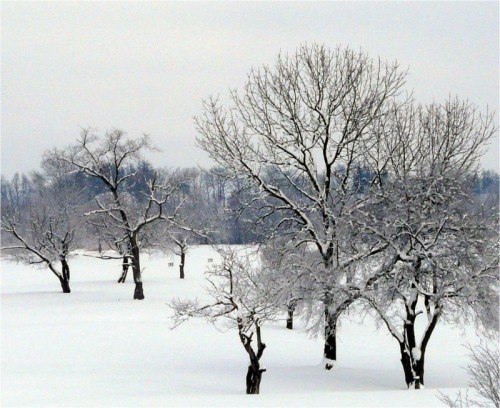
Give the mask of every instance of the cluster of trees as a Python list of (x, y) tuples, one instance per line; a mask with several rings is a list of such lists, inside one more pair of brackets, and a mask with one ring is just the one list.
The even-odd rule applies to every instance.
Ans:
[[(266, 289), (271, 272), (281, 289), (273, 305), (287, 310), (289, 318), (299, 310), (325, 332), (324, 357), (326, 369), (332, 369), (337, 358), (336, 331), (340, 315), (355, 303), (378, 316), (397, 343), (408, 388), (421, 388), (424, 383), (425, 352), (435, 327), (443, 320), (457, 321), (473, 317), (490, 328), (498, 324), (498, 176), (490, 183), (491, 173), (478, 174), (479, 159), (497, 130), (491, 113), (482, 113), (471, 103), (452, 98), (441, 104), (419, 105), (404, 88), (406, 74), (397, 64), (375, 60), (346, 48), (329, 49), (314, 45), (300, 47), (294, 55), (279, 55), (275, 66), (252, 70), (242, 91), (232, 91), (226, 106), (217, 98), (206, 99), (202, 113), (196, 120), (200, 134), (199, 143), (231, 177), (243, 178), (253, 192), (244, 204), (265, 231), (259, 270), (263, 277), (258, 289), (253, 288), (260, 278), (241, 279), (244, 289), (237, 289), (240, 267), (230, 268), (216, 287), (221, 289), (214, 297), (216, 308), (177, 301), (174, 305), (180, 316), (193, 316), (232, 317), (240, 330), (240, 321), (254, 323), (244, 330), (256, 334), (261, 344), (260, 322), (272, 317), (276, 311), (269, 307)], [(420, 333), (418, 319), (426, 320)]]
[(123, 259), (119, 282), (125, 282), (130, 268), (136, 285), (134, 299), (144, 299), (140, 260), (141, 249), (173, 249), (181, 258), (179, 277), (183, 278), (186, 253), (191, 243), (242, 243), (259, 241), (258, 233), (250, 226), (251, 220), (239, 215), (240, 194), (246, 194), (239, 180), (229, 180), (223, 168), (215, 168), (205, 171), (198, 169), (155, 169), (144, 159), (144, 153), (153, 148), (147, 137), (129, 138), (120, 130), (113, 130), (101, 136), (85, 128), (75, 144), (62, 150), (55, 149), (45, 154), (42, 161), (41, 170), (28, 176), (16, 174), (10, 181), (2, 177), (1, 197), (3, 249), (19, 260), (32, 264), (45, 264), (59, 279), (64, 293), (70, 293), (69, 256), (77, 249), (98, 251), (100, 259)]
[[(76, 247), (90, 247), (96, 240), (123, 260), (122, 281), (131, 265), (135, 284), (134, 299), (144, 299), (139, 252), (144, 247), (162, 247), (172, 242), (181, 257), (181, 279), (189, 243), (260, 244), (257, 255), (245, 250), (220, 249), (222, 262), (209, 271), (212, 304), (176, 300), (172, 305), (177, 323), (197, 315), (213, 321), (223, 317), (233, 324), (250, 359), (246, 392), (258, 393), (263, 370), (259, 362), (265, 348), (262, 336), (262, 324), (285, 312), (291, 329), (294, 315), (300, 313), (312, 328), (324, 334), (324, 367), (331, 370), (337, 359), (337, 325), (342, 314), (354, 304), (377, 316), (394, 338), (400, 351), (405, 380), (409, 388), (420, 388), (424, 383), (425, 351), (435, 327), (444, 320), (472, 319), (492, 329), (498, 322), (498, 174), (479, 171), (479, 159), (497, 130), (491, 113), (482, 113), (472, 104), (453, 97), (441, 104), (419, 105), (405, 89), (406, 72), (396, 64), (374, 59), (345, 47), (333, 49), (316, 45), (300, 47), (294, 55), (279, 55), (275, 66), (252, 70), (242, 91), (233, 91), (226, 106), (215, 97), (204, 101), (202, 114), (196, 118), (200, 144), (219, 166), (207, 171), (188, 169), (171, 171), (154, 169), (144, 160), (143, 152), (151, 148), (148, 138), (127, 139), (120, 130), (99, 137), (86, 129), (73, 147), (46, 153), (42, 172), (2, 183), (2, 233), (16, 256), (28, 262), (44, 262), (57, 275), (65, 292), (69, 292), (68, 254)], [(427, 319), (420, 334), (418, 319)]]

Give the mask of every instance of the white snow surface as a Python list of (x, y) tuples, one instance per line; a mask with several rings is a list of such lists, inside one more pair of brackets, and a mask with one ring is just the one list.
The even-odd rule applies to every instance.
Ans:
[(426, 390), (408, 391), (404, 382), (398, 344), (383, 327), (377, 331), (373, 320), (368, 317), (361, 323), (358, 313), (351, 312), (343, 319), (338, 336), (338, 358), (334, 370), (324, 371), (322, 361), (322, 339), (309, 338), (301, 321), (296, 323), (297, 330), (285, 329), (285, 319), (263, 326), (262, 339), (267, 345), (262, 361), (268, 369), (263, 375), (260, 396), (245, 395), (245, 380), (248, 358), (235, 331), (216, 327), (199, 319), (193, 319), (172, 330), (171, 311), (167, 304), (173, 297), (206, 299), (203, 273), (208, 267), (208, 259), (216, 257), (210, 245), (190, 248), (186, 261), (186, 279), (178, 279), (178, 256), (174, 268), (167, 266), (173, 260), (170, 255), (142, 255), (145, 301), (134, 301), (131, 272), (125, 284), (116, 283), (121, 271), (121, 260), (101, 260), (81, 255), (70, 260), (72, 294), (63, 294), (58, 281), (50, 271), (1, 260), (1, 407), (195, 407), (202, 406), (225, 407), (324, 407), (421, 407), (444, 406), (437, 397), (438, 389), (451, 395), (468, 384), (467, 374), (462, 368), (467, 362), (463, 342), (477, 342), (473, 328), (463, 331), (447, 326), (437, 326), (426, 353)]

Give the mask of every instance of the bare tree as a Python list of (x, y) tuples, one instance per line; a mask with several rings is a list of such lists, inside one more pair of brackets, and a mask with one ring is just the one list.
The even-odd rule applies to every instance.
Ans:
[(188, 249), (188, 237), (183, 234), (173, 234), (172, 239), (176, 247), (175, 254), (180, 257), (179, 270), (179, 278), (184, 280), (185, 276), (185, 272), (186, 256)]
[(80, 190), (60, 167), (43, 163), (44, 173), (34, 174), (30, 197), (25, 197), (24, 204), (19, 201), (13, 203), (9, 210), (2, 213), (1, 223), (3, 251), (7, 251), (15, 260), (32, 265), (39, 264), (45, 265), (59, 280), (64, 293), (70, 293), (70, 275), (69, 258), (71, 253), (77, 246), (79, 235), (77, 231), (78, 227), (77, 214), (79, 210), (78, 204), (81, 197)]
[(199, 192), (202, 188), (199, 182), (201, 173), (195, 169), (189, 168), (172, 171), (162, 170), (170, 175), (171, 183), (177, 186), (176, 191), (170, 197), (163, 207), (164, 217), (168, 218), (171, 222), (157, 224), (153, 230), (152, 246), (175, 254), (180, 257), (179, 270), (179, 279), (185, 279), (185, 268), (190, 245), (201, 242), (206, 243), (211, 242), (210, 236), (216, 228), (213, 224), (213, 213)]
[[(314, 289), (314, 285), (310, 282), (315, 279), (311, 276), (317, 276), (320, 268), (317, 264), (317, 255), (314, 247), (305, 245), (297, 246), (296, 240), (291, 240), (286, 236), (277, 236), (272, 239), (267, 241), (258, 248), (262, 259), (262, 265), (269, 270), (273, 271), (277, 283), (280, 288), (280, 295), (283, 302), (282, 307), (286, 315), (286, 328), (293, 331), (294, 325), (295, 317), (300, 314), (305, 303), (309, 305), (318, 303), (318, 294)], [(310, 318), (311, 312), (305, 317), (309, 322), (322, 315), (315, 310), (314, 317)]]
[(495, 343), (491, 346), (485, 343), (475, 347), (470, 345), (466, 346), (469, 351), (470, 362), (467, 367), (467, 371), (470, 377), (469, 386), (476, 391), (479, 396), (483, 398), (483, 400), (469, 396), (468, 392), (463, 395), (460, 391), (454, 399), (441, 393), (439, 398), (448, 406), (452, 408), (470, 408), (474, 407), (483, 408), (489, 407), (492, 403), (496, 408), (500, 407), (500, 397), (499, 393), (500, 383), (500, 354), (498, 349), (498, 345)]
[(144, 245), (147, 235), (148, 227), (159, 220), (170, 218), (163, 215), (163, 207), (169, 197), (178, 186), (170, 184), (168, 177), (161, 179), (155, 173), (151, 179), (144, 180), (144, 190), (134, 197), (130, 188), (137, 182), (136, 178), (138, 165), (141, 161), (143, 151), (152, 148), (148, 137), (144, 136), (138, 139), (128, 139), (122, 131), (115, 130), (100, 137), (88, 130), (83, 130), (80, 137), (75, 145), (63, 151), (55, 150), (48, 154), (49, 158), (67, 163), (75, 170), (100, 181), (108, 193), (95, 199), (96, 208), (86, 214), (98, 219), (94, 223), (102, 229), (121, 231), (115, 238), (114, 244), (126, 250), (126, 256), (120, 253), (120, 258), (126, 259), (131, 263), (135, 285), (134, 299), (144, 299), (144, 295), (140, 259), (140, 248)]
[[(200, 305), (198, 301), (186, 301), (174, 300), (172, 304), (176, 326), (190, 317), (202, 317), (213, 323), (221, 319), (231, 327), (237, 327), (239, 338), (249, 358), (249, 365), (246, 378), (246, 394), (259, 394), (262, 374), (266, 369), (261, 366), (260, 361), (266, 346), (262, 339), (262, 325), (267, 321), (274, 319), (280, 308), (280, 289), (275, 279), (276, 275), (259, 266), (258, 256), (255, 251), (249, 248), (238, 249), (218, 248), (222, 259), (220, 264), (214, 266), (207, 274), (208, 292), (214, 301), (207, 305)], [(257, 344), (252, 344), (255, 339)]]
[[(473, 105), (453, 99), (441, 105), (434, 104), (427, 107), (409, 107), (404, 111), (398, 111), (394, 118), (379, 129), (386, 133), (377, 146), (367, 151), (367, 159), (376, 175), (371, 192), (372, 202), (364, 208), (365, 228), (388, 244), (380, 263), (390, 258), (398, 260), (387, 273), (377, 278), (378, 290), (367, 291), (364, 295), (371, 303), (399, 345), (406, 382), (409, 388), (421, 388), (424, 384), (424, 366), (426, 349), (432, 334), (439, 321), (446, 318), (452, 321), (467, 317), (469, 312), (481, 317), (484, 308), (491, 309), (493, 296), (498, 290), (498, 242), (497, 219), (495, 212), (484, 213), (484, 208), (477, 205), (471, 190), (469, 180), (488, 141), (496, 131), (491, 114), (481, 115)], [(420, 337), (417, 333), (416, 319), (421, 315), (428, 319)]]
[(362, 53), (357, 53), (348, 48), (328, 49), (322, 45), (301, 46), (293, 56), (278, 56), (275, 66), (251, 71), (242, 92), (232, 91), (230, 107), (224, 109), (216, 98), (205, 100), (202, 115), (195, 119), (200, 133), (199, 144), (218, 163), (226, 168), (230, 175), (244, 177), (260, 191), (261, 221), (278, 212), (281, 220), (268, 233), (281, 229), (291, 231), (305, 243), (311, 243), (316, 247), (318, 257), (331, 278), (324, 281), (323, 295), (326, 334), (324, 356), (327, 360), (326, 368), (331, 368), (336, 358), (336, 321), (339, 313), (330, 314), (334, 295), (330, 283), (339, 282), (344, 273), (337, 256), (345, 238), (336, 233), (339, 222), (350, 215), (360, 198), (358, 193), (350, 184), (356, 163), (370, 143), (373, 127), (395, 107), (394, 100), (401, 95), (406, 75), (397, 64), (374, 60)]
[[(1, 249), (4, 251), (12, 251), (14, 259), (18, 261), (33, 265), (44, 263), (49, 269), (59, 279), (63, 293), (70, 293), (70, 271), (68, 261), (69, 253), (74, 249), (73, 244), (74, 232), (66, 223), (58, 221), (54, 216), (32, 213), (28, 220), (21, 221), (19, 218), (12, 218), (8, 216), (2, 216), (1, 227), (3, 231), (11, 235), (15, 242), (11, 245), (6, 246)], [(60, 270), (56, 266), (56, 262), (60, 262)]]
[(500, 407), (500, 397), (499, 392), (500, 382), (500, 356), (497, 345), (490, 347), (484, 345), (477, 347), (469, 347), (471, 360), (472, 360), (467, 369), (471, 377), (471, 381), (470, 386), (477, 390), (478, 394), (487, 400), (491, 401), (497, 408)]

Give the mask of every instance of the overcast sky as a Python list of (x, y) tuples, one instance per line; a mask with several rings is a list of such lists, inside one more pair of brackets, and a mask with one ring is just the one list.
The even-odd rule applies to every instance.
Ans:
[[(122, 129), (133, 137), (147, 132), (162, 151), (149, 156), (153, 164), (166, 167), (209, 165), (208, 157), (195, 144), (196, 131), (192, 119), (201, 110), (201, 99), (212, 94), (226, 95), (229, 88), (240, 88), (251, 66), (272, 64), (278, 51), (294, 51), (300, 43), (320, 42), (332, 47), (340, 44), (363, 50), (373, 57), (393, 60), (410, 69), (408, 85), (420, 102), (443, 101), (451, 94), (475, 102), (483, 111), (488, 106), (495, 111), (498, 125), (499, 94), (499, 2), (142, 2), (16, 2), (1, 3), (1, 172), (8, 177), (38, 168), (41, 155), (45, 150), (70, 144), (77, 138), (82, 127), (93, 127), (102, 132), (112, 128)], [(498, 169), (498, 137), (483, 161), (485, 167)]]

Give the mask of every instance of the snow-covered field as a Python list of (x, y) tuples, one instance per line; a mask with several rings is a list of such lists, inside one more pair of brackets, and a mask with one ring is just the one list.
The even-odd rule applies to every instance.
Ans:
[(174, 297), (203, 299), (204, 273), (208, 259), (214, 257), (212, 248), (200, 246), (191, 248), (187, 255), (186, 280), (178, 280), (178, 260), (173, 257), (143, 255), (145, 301), (134, 301), (131, 273), (126, 284), (116, 284), (120, 271), (120, 260), (105, 261), (79, 255), (71, 260), (72, 275), (71, 294), (62, 293), (57, 279), (47, 269), (38, 269), (1, 260), (1, 406), (100, 407), (243, 406), (292, 406), (421, 407), (444, 406), (436, 396), (439, 390), (452, 394), (467, 385), (468, 379), (463, 368), (467, 362), (462, 344), (476, 341), (473, 329), (460, 330), (439, 325), (430, 342), (426, 356), (426, 390), (412, 391), (406, 390), (397, 344), (383, 328), (376, 332), (374, 321), (367, 318), (361, 323), (354, 312), (344, 319), (339, 334), (339, 363), (331, 373), (321, 369), (322, 339), (311, 339), (299, 325), (297, 330), (286, 330), (282, 321), (263, 327), (263, 338), (267, 346), (262, 360), (267, 369), (263, 376), (260, 396), (245, 396), (246, 354), (235, 331), (218, 328), (201, 320), (194, 319), (173, 330), (168, 303)]

